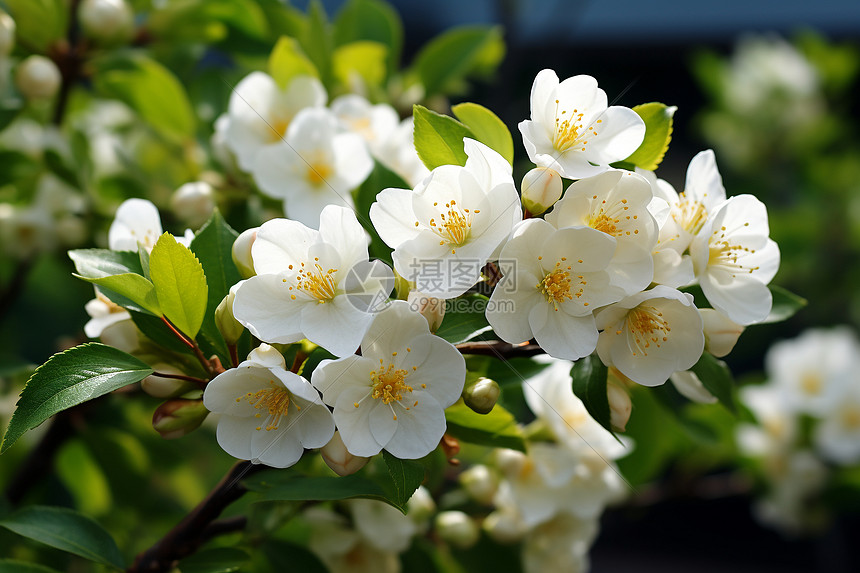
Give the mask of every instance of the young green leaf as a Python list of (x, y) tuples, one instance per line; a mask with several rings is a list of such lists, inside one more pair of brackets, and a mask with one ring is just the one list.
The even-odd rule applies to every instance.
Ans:
[(304, 52), (296, 39), (287, 36), (283, 36), (278, 40), (269, 57), (268, 64), (269, 73), (281, 89), (286, 88), (294, 77), (302, 75), (308, 75), (319, 78), (319, 72)]
[(336, 500), (355, 498), (365, 498), (383, 501), (401, 509), (386, 493), (382, 486), (375, 481), (361, 475), (355, 474), (343, 477), (319, 477), (299, 476), (290, 478), (270, 487), (248, 484), (249, 489), (262, 492), (258, 499), (262, 501), (296, 501), (313, 500), (317, 501)]
[(303, 34), (299, 39), (302, 47), (310, 60), (315, 66), (324, 85), (328, 86), (331, 78), (331, 65), (333, 45), (332, 34), (325, 8), (320, 0), (311, 0), (308, 5), (307, 12), (307, 26)]
[(575, 362), (571, 370), (573, 392), (582, 401), (590, 415), (603, 427), (614, 435), (611, 425), (610, 416), (610, 410), (607, 391), (607, 385), (608, 369), (596, 355), (589, 355)]
[(673, 117), (677, 107), (670, 107), (660, 103), (653, 102), (636, 106), (632, 109), (642, 118), (646, 126), (646, 134), (643, 142), (637, 150), (624, 161), (644, 169), (652, 171), (658, 167), (668, 149), (673, 129)]
[(113, 302), (129, 310), (148, 313), (158, 316), (162, 316), (162, 312), (155, 287), (151, 282), (139, 274), (131, 273), (124, 273), (115, 275), (92, 278), (79, 275), (73, 275), (79, 278), (102, 287), (104, 294)]
[(473, 133), (477, 140), (485, 144), (496, 151), (506, 159), (509, 163), (513, 164), (514, 148), (512, 137), (508, 128), (498, 116), (487, 108), (475, 103), (463, 103), (452, 106), (452, 113)]
[(54, 41), (64, 36), (67, 28), (69, 11), (63, 0), (6, 0), (5, 4), (15, 20), (17, 37), (26, 39), (28, 51), (43, 52)]
[(473, 26), (458, 28), (444, 33), (435, 38), (424, 47), (415, 58), (413, 66), (425, 88), (426, 95), (454, 93), (462, 90), (464, 79), (472, 74), (481, 77), (488, 77), (501, 61), (505, 51), (501, 28), (497, 26)]
[(102, 526), (87, 516), (67, 508), (43, 506), (28, 506), (0, 520), (0, 526), (22, 536), (61, 550), (116, 569), (124, 569), (123, 558), (113, 538)]
[(414, 144), (419, 157), (428, 169), (433, 169), (441, 165), (451, 164), (463, 166), (467, 159), (464, 149), (463, 137), (475, 137), (465, 125), (450, 117), (436, 113), (416, 103), (413, 108), (414, 124)]
[[(369, 222), (369, 211), (371, 206), (375, 201), (378, 193), (384, 188), (399, 188), (404, 189), (410, 187), (402, 178), (384, 166), (379, 161), (375, 160), (374, 169), (365, 181), (361, 184), (356, 192), (356, 209), (359, 221)], [(369, 251), (371, 258), (378, 258), (392, 266), (391, 249), (382, 241), (373, 225), (366, 224), (365, 230), (370, 234), (371, 240)]]
[(389, 4), (380, 0), (350, 0), (343, 5), (335, 20), (334, 33), (334, 45), (338, 46), (359, 41), (374, 41), (386, 46), (387, 55), (386, 72), (391, 73), (398, 69), (403, 41), (403, 30), (399, 15)]
[(0, 447), (0, 454), (6, 451), (24, 432), (37, 426), (54, 414), (132, 383), (138, 382), (153, 372), (149, 366), (131, 355), (109, 346), (98, 343), (87, 343), (54, 355), (33, 373), (22, 392)]
[(807, 300), (777, 285), (768, 285), (772, 295), (772, 307), (769, 315), (761, 324), (780, 322), (790, 318), (808, 304)]
[(406, 460), (400, 459), (392, 455), (388, 451), (383, 451), (383, 458), (393, 482), (395, 495), (394, 500), (396, 506), (404, 507), (415, 491), (421, 484), (424, 479), (425, 473), (425, 468), (420, 462), (413, 460)]
[(524, 452), (526, 449), (525, 440), (514, 416), (498, 404), (487, 414), (478, 414), (468, 407), (461, 400), (445, 410), (445, 414), (447, 422), (447, 433), (465, 442), (494, 447), (515, 449)]
[(386, 63), (387, 49), (385, 45), (377, 42), (367, 41), (358, 41), (341, 46), (335, 49), (332, 56), (332, 61), (333, 72), (336, 80), (345, 86), (350, 86), (353, 80), (353, 76), (357, 74), (368, 87), (380, 87), (386, 78)]
[(702, 383), (705, 388), (714, 396), (730, 411), (735, 413), (736, 409), (732, 393), (733, 379), (731, 372), (725, 362), (716, 358), (708, 352), (704, 352), (701, 358), (690, 370), (696, 375)]
[(202, 265), (188, 248), (178, 243), (172, 235), (164, 233), (157, 241), (150, 254), (150, 272), (157, 297), (164, 315), (183, 333), (193, 339), (199, 331), (206, 312), (208, 296), (207, 280)]

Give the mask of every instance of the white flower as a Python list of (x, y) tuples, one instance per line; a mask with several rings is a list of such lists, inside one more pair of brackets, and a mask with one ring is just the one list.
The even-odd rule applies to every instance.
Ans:
[(767, 286), (778, 270), (780, 258), (779, 249), (775, 242), (768, 238), (769, 232), (766, 208), (763, 203), (751, 195), (740, 195), (731, 198), (721, 205), (709, 218), (689, 247), (696, 275), (705, 295), (713, 307), (741, 326), (765, 320), (771, 310), (772, 296)]
[(225, 142), (235, 154), (240, 167), (247, 172), (254, 168), (257, 152), (268, 146), (280, 143), (294, 117), (300, 110), (310, 107), (319, 108), (325, 105), (327, 97), (325, 89), (317, 78), (309, 76), (298, 76), (293, 78), (285, 89), (280, 89), (273, 78), (262, 72), (253, 72), (237, 84), (230, 97), (228, 112), (229, 121), (225, 129)]
[(417, 530), (417, 526), (408, 515), (404, 515), (401, 511), (384, 502), (368, 499), (353, 499), (343, 502), (348, 506), (355, 528), (365, 541), (380, 550), (400, 553), (408, 549), (411, 539)]
[(377, 201), (371, 206), (370, 217), (381, 238), (393, 249), (394, 267), (400, 275), (416, 284), (419, 291), (440, 298), (451, 298), (461, 295), (479, 280), (481, 268), (498, 250), (511, 231), (514, 224), (523, 219), (520, 202), (511, 174), (511, 166), (501, 155), (479, 142), (466, 138), (463, 142), (468, 159), (465, 166), (444, 165), (437, 168), (413, 190), (387, 188), (377, 195)]
[(723, 357), (731, 352), (744, 330), (744, 327), (736, 323), (718, 311), (711, 309), (698, 309), (703, 319), (703, 327), (706, 340), (706, 349), (712, 354), (717, 357)]
[(625, 159), (637, 149), (645, 137), (645, 122), (631, 109), (618, 106), (607, 107), (607, 96), (592, 76), (576, 75), (561, 82), (554, 71), (546, 69), (538, 73), (533, 84), (531, 94), (531, 120), (522, 121), (519, 126), (530, 160), (539, 166), (552, 168), (566, 178), (576, 179), (593, 176), (606, 170), (611, 163)]
[(703, 403), (710, 404), (715, 403), (719, 400), (709, 392), (695, 373), (691, 371), (679, 371), (672, 374), (669, 379), (679, 393), (690, 400), (699, 403)]
[(171, 197), (171, 207), (177, 217), (196, 228), (200, 226), (208, 220), (216, 207), (213, 187), (205, 181), (196, 181), (184, 184), (177, 189)]
[(558, 229), (573, 226), (585, 226), (593, 228), (615, 238), (616, 248), (612, 263), (619, 271), (614, 278), (613, 285), (621, 286), (628, 295), (641, 291), (651, 283), (653, 275), (652, 252), (656, 243), (658, 231), (656, 221), (648, 209), (653, 197), (651, 186), (644, 177), (627, 171), (611, 170), (599, 175), (578, 181), (569, 186), (564, 196), (544, 218)]
[[(108, 241), (110, 250), (119, 251), (137, 251), (140, 243), (149, 253), (163, 232), (160, 215), (155, 205), (151, 202), (144, 199), (132, 198), (125, 201), (118, 207), (108, 233)], [(188, 246), (195, 235), (189, 228), (183, 236), (175, 237), (178, 243)]]
[[(316, 505), (305, 511), (304, 516), (310, 526), (309, 548), (320, 558), (331, 573), (400, 573), (401, 565), (396, 552), (389, 549), (379, 549), (375, 542), (384, 542), (385, 538), (374, 533), (369, 540), (358, 530), (351, 527), (344, 516)], [(398, 512), (399, 518), (394, 516), (394, 523), (401, 524), (404, 516)], [(384, 502), (372, 502), (384, 505)]]
[(668, 182), (657, 178), (654, 172), (637, 168), (636, 173), (642, 175), (651, 185), (654, 196), (647, 208), (654, 218), (658, 229), (658, 240), (652, 251), (653, 267), (652, 283), (677, 288), (694, 283), (695, 277), (691, 257), (685, 253), (686, 245), (681, 250), (677, 250), (679, 234), (676, 229), (677, 225), (670, 215), (671, 207), (669, 203), (664, 197), (677, 194)]
[(86, 324), (84, 328), (86, 335), (91, 338), (96, 338), (100, 337), (105, 328), (124, 320), (130, 320), (131, 316), (126, 310), (112, 302), (101, 294), (96, 289), (96, 298), (89, 301), (85, 304), (85, 309), (87, 313), (91, 318)]
[(286, 370), (283, 356), (276, 349), (264, 344), (250, 353), (248, 359), (235, 368), (222, 373), (207, 384), (203, 398), (206, 409), (222, 414), (217, 427), (217, 439), (220, 446), (229, 454), (237, 458), (280, 468), (291, 466), (299, 460), (305, 448), (318, 448), (324, 446), (334, 434), (334, 422), (330, 412), (322, 403), (318, 394), (306, 379)]
[(406, 301), (394, 301), (387, 309), (377, 314), (362, 341), (360, 357), (355, 355), (333, 361), (325, 360), (314, 371), (311, 382), (322, 392), (325, 403), (334, 407), (335, 421), (348, 450), (354, 455), (371, 456), (384, 449), (399, 458), (410, 459), (423, 457), (436, 448), (446, 429), (444, 410), (459, 398), (465, 379), (465, 362), (461, 354), (449, 342), (430, 334), (426, 320), (420, 315), (410, 310)]
[(393, 274), (382, 262), (368, 260), (367, 235), (351, 210), (330, 204), (322, 212), (319, 232), (299, 222), (285, 219), (270, 220), (259, 228), (251, 250), (256, 275), (243, 282), (237, 291), (233, 309), (235, 318), (261, 340), (274, 343), (291, 343), (306, 338), (338, 356), (345, 356), (355, 352), (372, 319), (375, 306), (386, 300), (393, 286)]
[(414, 188), (431, 173), (418, 156), (414, 146), (414, 118), (410, 116), (402, 121), (399, 125), (382, 144), (377, 155), (378, 160), (384, 165), (402, 178), (409, 185)]
[(287, 216), (314, 228), (318, 225), (320, 213), (326, 205), (333, 204), (353, 208), (353, 202), (351, 192), (363, 182), (373, 169), (373, 161), (361, 136), (357, 134), (343, 131), (334, 115), (328, 109), (304, 109), (296, 115), (286, 132), (285, 140), (266, 147), (257, 152), (252, 169), (252, 174), (261, 191), (272, 197), (284, 199), (284, 209)]
[(557, 229), (542, 219), (529, 219), (518, 225), (500, 255), (504, 277), (495, 287), (486, 311), (487, 320), (501, 339), (513, 343), (520, 343), (535, 338), (544, 350), (552, 356), (574, 360), (590, 354), (597, 343), (597, 331), (593, 315), (594, 309), (620, 300), (624, 295), (623, 289), (612, 284), (617, 271), (610, 263), (615, 252), (616, 242), (612, 237), (590, 228), (576, 227)]
[(856, 364), (851, 372), (843, 382), (838, 402), (818, 424), (814, 433), (814, 440), (816, 447), (822, 454), (827, 459), (842, 465), (853, 465), (860, 461), (860, 377), (857, 373), (860, 364)]
[(588, 552), (598, 533), (598, 520), (594, 518), (583, 518), (570, 514), (560, 514), (552, 519), (535, 527), (526, 537), (523, 542), (522, 559), (524, 573), (545, 573), (549, 571), (571, 573), (587, 573), (589, 569), (589, 559)]
[(374, 105), (362, 96), (355, 94), (348, 94), (336, 98), (331, 104), (330, 109), (346, 129), (361, 136), (367, 143), (372, 154), (378, 158), (382, 158), (384, 147), (393, 133), (398, 127), (400, 122), (399, 117), (395, 109), (388, 104), (382, 103)]
[(687, 370), (697, 363), (704, 351), (704, 339), (702, 318), (694, 305), (692, 296), (659, 284), (651, 290), (636, 294), (598, 312), (596, 316), (597, 327), (602, 330), (597, 345), (597, 352), (606, 366), (613, 366), (633, 381), (646, 386), (656, 386), (662, 384), (676, 371)]
[(787, 404), (785, 391), (774, 384), (752, 386), (745, 386), (740, 389), (740, 397), (742, 402), (755, 416), (758, 425), (744, 424), (738, 425), (737, 440), (740, 451), (748, 456), (776, 458), (781, 459), (794, 445), (797, 434), (797, 420), (795, 414)]
[(758, 519), (765, 523), (795, 534), (814, 528), (814, 517), (810, 511), (810, 501), (819, 497), (828, 475), (828, 469), (814, 453), (808, 450), (800, 450), (786, 455), (780, 464), (779, 472), (772, 477), (775, 481), (772, 491), (765, 498), (754, 505), (754, 513)]

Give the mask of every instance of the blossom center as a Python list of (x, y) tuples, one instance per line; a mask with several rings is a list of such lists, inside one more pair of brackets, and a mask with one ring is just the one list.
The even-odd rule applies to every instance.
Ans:
[(709, 251), (708, 266), (722, 267), (731, 272), (732, 279), (736, 277), (738, 273), (743, 274), (751, 274), (760, 268), (759, 266), (749, 267), (739, 263), (739, 259), (747, 254), (752, 254), (756, 251), (735, 243), (726, 239), (726, 226), (714, 231), (709, 241)]
[[(274, 430), (278, 428), (281, 420), (287, 416), (290, 402), (290, 392), (285, 388), (276, 386), (272, 380), (270, 383), (272, 387), (260, 390), (256, 392), (249, 392), (235, 400), (240, 403), (243, 398), (257, 410), (262, 410), (268, 413), (267, 422), (265, 428), (266, 431)], [(255, 418), (262, 418), (262, 412), (255, 414)], [(263, 426), (256, 426), (256, 430), (261, 430)]]
[(663, 342), (667, 342), (671, 328), (661, 312), (655, 307), (638, 306), (629, 312), (626, 321), (628, 330), (634, 341), (633, 356), (641, 355), (647, 356), (649, 351), (653, 346), (659, 349)]
[(270, 142), (274, 142), (281, 141), (285, 136), (287, 129), (289, 125), (290, 121), (286, 119), (277, 119), (272, 121), (270, 125), (271, 128), (270, 133)]
[(801, 377), (800, 385), (802, 389), (806, 394), (815, 395), (819, 394), (822, 388), (822, 381), (820, 376), (814, 373), (806, 373)]
[[(625, 230), (625, 225), (629, 228), (630, 223), (638, 222), (638, 215), (628, 215), (629, 207), (627, 198), (607, 204), (607, 200), (603, 199), (596, 211), (592, 210), (587, 217), (586, 224), (592, 228), (614, 237), (639, 233), (639, 229)], [(599, 198), (595, 194), (591, 199), (595, 201)]]
[(309, 163), (307, 171), (307, 179), (313, 186), (318, 187), (325, 183), (329, 177), (333, 174), (334, 170), (327, 163), (321, 162), (316, 163)]
[(851, 406), (844, 409), (841, 416), (842, 425), (847, 429), (854, 430), (860, 429), (860, 408), (855, 406)]
[[(440, 245), (447, 243), (455, 247), (459, 247), (466, 243), (470, 236), (471, 230), (473, 213), (475, 214), (480, 213), (480, 210), (461, 209), (453, 199), (444, 204), (448, 212), (440, 212), (438, 219), (434, 217), (429, 220), (429, 227), (441, 238)], [(453, 248), (452, 255), (456, 252)], [(438, 205), (434, 202), (434, 207)]]
[[(583, 295), (584, 290), (581, 286), (578, 291), (573, 292), (574, 284), (571, 275), (572, 267), (566, 263), (566, 257), (562, 257), (561, 261), (556, 262), (554, 270), (546, 274), (542, 280), (534, 286), (542, 293), (548, 303), (551, 303), (556, 311), (557, 311), (560, 304), (567, 300), (573, 300), (574, 297), (579, 298)], [(587, 283), (582, 275), (578, 275), (579, 285), (586, 285)], [(584, 304), (588, 307), (588, 302)]]
[(394, 401), (401, 402), (405, 393), (411, 393), (414, 389), (406, 383), (407, 371), (404, 369), (395, 369), (393, 363), (389, 363), (387, 367), (382, 365), (375, 371), (371, 372), (370, 379), (372, 386), (371, 396), (375, 399), (381, 399), (384, 404), (389, 404)]
[[(585, 147), (588, 142), (585, 138), (591, 135), (596, 136), (597, 134), (593, 126), (584, 126), (582, 122), (584, 114), (575, 109), (570, 113), (566, 110), (559, 111), (559, 100), (555, 100), (556, 105), (555, 132), (553, 136), (553, 147), (563, 153), (574, 146), (581, 145), (580, 151), (585, 151)], [(601, 123), (599, 119), (597, 123)]]
[(673, 211), (672, 216), (675, 221), (690, 234), (695, 235), (701, 230), (708, 217), (708, 213), (704, 204), (697, 200), (686, 197), (684, 192), (679, 194), (679, 202)]
[(333, 275), (338, 269), (330, 268), (326, 270), (316, 261), (311, 269), (307, 268), (303, 262), (296, 279), (296, 287), (314, 298), (320, 303), (328, 302), (334, 299), (336, 295), (337, 284)]
[(124, 308), (116, 304), (112, 301), (106, 297), (100, 292), (96, 292), (96, 298), (107, 306), (108, 310), (110, 314), (116, 313), (125, 312)]

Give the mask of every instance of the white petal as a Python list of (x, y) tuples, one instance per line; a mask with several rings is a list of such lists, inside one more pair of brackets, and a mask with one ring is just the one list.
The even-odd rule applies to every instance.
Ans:
[(493, 330), (502, 340), (514, 344), (518, 344), (530, 340), (534, 335), (529, 322), (529, 315), (532, 307), (543, 304), (547, 304), (540, 292), (535, 286), (543, 279), (529, 272), (520, 272), (513, 276), (506, 276), (494, 289), (487, 306), (486, 317)]
[(396, 248), (404, 242), (415, 238), (419, 233), (412, 207), (412, 190), (389, 188), (380, 192), (377, 196), (377, 200), (370, 207), (370, 218), (378, 234), (389, 247)]
[(352, 354), (358, 349), (362, 339), (369, 326), (373, 316), (354, 307), (346, 296), (338, 296), (334, 300), (323, 303), (311, 303), (304, 305), (301, 317), (302, 330), (306, 338), (321, 346), (333, 354), (340, 357)]
[(138, 243), (142, 243), (147, 250), (151, 250), (162, 233), (162, 229), (160, 217), (158, 210), (152, 202), (142, 199), (133, 198), (125, 201), (118, 207), (109, 231), (108, 241), (110, 250), (138, 251)]
[(233, 309), (234, 315), (239, 322), (248, 328), (251, 333), (261, 340), (274, 343), (295, 343), (305, 337), (302, 333), (301, 313), (304, 306), (309, 302), (305, 299), (292, 300), (281, 275), (258, 275), (243, 282), (237, 291)]
[(563, 312), (554, 310), (549, 304), (535, 306), (529, 314), (529, 321), (538, 343), (552, 357), (574, 360), (587, 356), (595, 350), (598, 337), (598, 333), (593, 316), (573, 317)]
[(431, 395), (423, 395), (411, 408), (408, 412), (398, 413), (397, 428), (392, 438), (383, 448), (396, 457), (403, 459), (415, 459), (423, 457), (433, 451), (438, 445), (446, 429), (446, 422), (443, 409)]
[(311, 382), (316, 389), (322, 393), (324, 402), (333, 407), (341, 393), (348, 388), (361, 387), (367, 395), (370, 391), (370, 373), (376, 369), (377, 365), (375, 361), (365, 356), (352, 355), (336, 360), (323, 360), (313, 372)]
[(722, 179), (717, 167), (714, 152), (710, 150), (706, 150), (697, 154), (691, 161), (688, 167), (686, 176), (685, 193), (686, 197), (699, 201), (710, 211), (727, 199)]
[[(603, 165), (626, 159), (641, 145), (645, 135), (645, 124), (639, 115), (631, 109), (619, 106), (612, 106), (600, 115), (592, 126), (598, 134), (589, 138), (585, 153), (590, 161)], [(597, 120), (601, 120), (598, 125)]]
[(388, 360), (391, 352), (404, 346), (410, 341), (420, 335), (429, 334), (429, 327), (427, 321), (418, 313), (410, 309), (409, 304), (405, 301), (393, 301), (389, 307), (376, 315), (361, 344), (362, 354), (375, 360), (382, 358)]
[[(350, 387), (340, 394), (335, 405), (334, 418), (338, 429), (348, 451), (353, 455), (365, 457), (370, 457), (380, 452), (383, 446), (374, 439), (370, 429), (370, 416), (374, 414), (376, 408), (381, 407), (381, 403), (369, 397), (370, 388), (364, 389), (357, 387)], [(356, 403), (360, 403), (358, 407), (354, 407)]]
[(219, 419), (216, 432), (216, 438), (219, 445), (225, 452), (238, 459), (247, 460), (251, 460), (255, 457), (251, 446), (252, 434), (255, 430), (257, 423), (254, 418), (239, 418), (224, 415)]
[(369, 238), (367, 233), (359, 223), (353, 210), (336, 205), (329, 205), (323, 209), (320, 215), (320, 235), (323, 241), (333, 246), (340, 255), (343, 266), (347, 268), (360, 261), (368, 261), (368, 255), (367, 245)]

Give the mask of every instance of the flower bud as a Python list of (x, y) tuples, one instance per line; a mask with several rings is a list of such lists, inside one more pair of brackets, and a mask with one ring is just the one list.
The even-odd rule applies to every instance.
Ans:
[(407, 301), (412, 309), (422, 315), (428, 322), (431, 333), (435, 333), (441, 325), (445, 314), (445, 300), (433, 297), (416, 290), (409, 292)]
[(610, 411), (610, 423), (614, 431), (624, 432), (632, 411), (632, 404), (630, 396), (626, 390), (609, 379), (607, 386), (607, 393)]
[(477, 377), (470, 381), (467, 375), (467, 378), (462, 395), (463, 399), (467, 406), (477, 413), (482, 414), (488, 414), (494, 407), (498, 399), (500, 392), (499, 384), (494, 380), (484, 377)]
[(489, 514), (485, 519), (483, 523), (483, 528), (488, 535), (495, 541), (501, 544), (506, 544), (515, 543), (521, 540), (525, 535), (527, 530), (521, 519), (513, 512), (497, 510)]
[(0, 58), (7, 56), (11, 53), (14, 47), (16, 26), (14, 19), (6, 13), (0, 10)]
[(495, 462), (500, 471), (507, 476), (517, 476), (522, 472), (528, 463), (528, 459), (526, 455), (520, 451), (504, 448), (500, 448), (495, 451)]
[(60, 71), (54, 62), (48, 58), (38, 55), (31, 55), (18, 64), (16, 72), (16, 84), (22, 95), (28, 99), (45, 99), (53, 97), (59, 89), (62, 80)]
[(482, 504), (488, 505), (491, 504), (496, 492), (498, 485), (498, 480), (492, 471), (486, 465), (475, 465), (462, 473), (459, 477), (459, 481), (471, 498)]
[(174, 192), (171, 198), (171, 207), (174, 213), (182, 220), (186, 222), (192, 227), (197, 228), (207, 221), (215, 209), (214, 193), (211, 185), (207, 182), (197, 181), (182, 185)]
[(705, 338), (706, 342), (705, 349), (716, 357), (722, 357), (728, 354), (732, 350), (743, 331), (744, 327), (734, 322), (721, 313), (713, 309), (698, 309), (703, 320)]
[(341, 477), (353, 474), (366, 465), (370, 458), (352, 455), (347, 449), (338, 431), (336, 430), (331, 440), (324, 446), (320, 450), (320, 454), (327, 465), (336, 473)]
[(436, 515), (434, 526), (436, 531), (440, 538), (460, 549), (466, 549), (473, 546), (478, 541), (480, 534), (480, 530), (474, 521), (466, 514), (460, 511), (444, 511)]
[(540, 215), (554, 205), (562, 195), (562, 178), (557, 172), (549, 168), (537, 167), (528, 172), (523, 178), (521, 188), (523, 206), (533, 215)]
[(82, 0), (78, 9), (78, 16), (85, 35), (90, 38), (100, 43), (113, 43), (125, 41), (131, 38), (134, 28), (134, 13), (126, 0)]
[(259, 227), (254, 227), (243, 232), (235, 239), (232, 249), (232, 257), (242, 277), (246, 279), (256, 275), (253, 264), (251, 252), (252, 246), (256, 238)]
[(430, 492), (423, 486), (419, 486), (407, 502), (407, 514), (414, 523), (420, 524), (430, 519), (430, 518), (436, 510), (436, 504)]
[(233, 307), (235, 296), (236, 287), (234, 286), (219, 304), (216, 309), (215, 314), (216, 325), (219, 331), (228, 345), (235, 345), (245, 330), (244, 326), (235, 319), (233, 312)]
[(197, 400), (174, 398), (163, 403), (155, 410), (152, 420), (153, 427), (164, 439), (173, 439), (181, 437), (191, 432), (199, 427), (209, 412), (204, 405), (202, 399)]
[[(144, 392), (153, 397), (165, 399), (180, 396), (196, 387), (194, 383), (189, 381), (150, 375), (141, 382), (141, 388)], [(159, 372), (167, 374), (183, 374), (182, 371), (168, 364), (156, 364), (152, 368)]]

